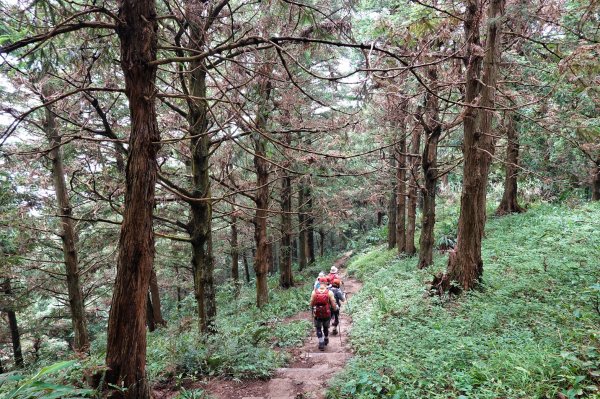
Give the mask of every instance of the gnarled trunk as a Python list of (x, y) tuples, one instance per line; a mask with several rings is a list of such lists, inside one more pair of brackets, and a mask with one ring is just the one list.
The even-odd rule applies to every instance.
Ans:
[(483, 108), (467, 106), (464, 121), (464, 169), (461, 208), (458, 225), (458, 234), (456, 250), (451, 252), (449, 258), (447, 275), (440, 284), (440, 288), (448, 289), (453, 280), (464, 290), (469, 290), (480, 282), (483, 272), (483, 263), (481, 257), (481, 248), (485, 223), (486, 194), (489, 168), (494, 150), (494, 139), (490, 132), (493, 114), (492, 108), (495, 104), (495, 95), (497, 67), (500, 57), (500, 26), (505, 0), (491, 0), (488, 12), (488, 25), (486, 49), (483, 64), (483, 72), (480, 79), (481, 55), (475, 51), (479, 46), (479, 31), (480, 5), (478, 1), (470, 0), (467, 6), (465, 25), (465, 33), (467, 40), (468, 56), (465, 103), (472, 104), (480, 97), (479, 105)]
[[(50, 105), (45, 105), (45, 130), (51, 149), (49, 154), (52, 164), (52, 172), (54, 187), (58, 208), (58, 214), (60, 218), (61, 230), (60, 236), (63, 244), (63, 251), (70, 312), (74, 336), (73, 349), (77, 352), (84, 353), (88, 351), (90, 343), (88, 334), (83, 295), (80, 283), (78, 256), (76, 247), (77, 237), (73, 223), (72, 210), (66, 185), (61, 144), (61, 138), (58, 133), (55, 117)], [(43, 97), (48, 97), (50, 93), (45, 87)]]
[(513, 213), (520, 213), (525, 211), (518, 203), (517, 198), (517, 185), (519, 154), (519, 141), (518, 132), (515, 127), (515, 121), (516, 115), (507, 115), (506, 120), (507, 142), (505, 168), (506, 173), (505, 177), (503, 197), (496, 211), (496, 215), (503, 215)]
[(154, 0), (122, 0), (119, 4), (119, 25), (117, 30), (121, 43), (121, 65), (124, 73), (126, 94), (129, 100), (130, 120), (129, 154), (126, 169), (125, 201), (119, 242), (116, 278), (108, 324), (106, 363), (108, 367), (105, 381), (128, 389), (122, 392), (115, 392), (115, 396), (140, 399), (150, 398), (150, 389), (146, 376), (146, 311), (149, 283), (154, 257), (154, 240), (152, 217), (155, 199), (155, 186), (157, 175), (156, 155), (159, 148), (160, 136), (156, 120), (155, 101), (155, 88), (156, 66), (149, 64), (156, 60), (157, 42), (157, 21)]

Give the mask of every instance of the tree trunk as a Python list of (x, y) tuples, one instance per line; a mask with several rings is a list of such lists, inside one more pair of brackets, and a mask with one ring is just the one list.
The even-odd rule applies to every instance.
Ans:
[[(439, 108), (438, 99), (433, 93), (428, 93), (426, 97), (425, 111), (427, 118), (427, 123), (423, 124), (424, 132), (424, 146), (421, 163), (423, 171), (424, 183), (423, 187), (421, 191), (422, 197), (422, 211), (421, 234), (419, 244), (419, 259), (418, 268), (423, 269), (433, 264), (434, 233), (436, 204), (436, 187), (439, 173), (437, 163), (438, 142), (443, 129), (439, 121)], [(438, 78), (436, 65), (433, 65), (428, 68), (428, 79), (434, 91), (436, 87)]]
[(515, 126), (517, 115), (513, 114), (505, 117), (506, 123), (507, 139), (506, 160), (505, 167), (506, 171), (503, 196), (499, 206), (496, 211), (496, 215), (503, 215), (513, 213), (520, 213), (525, 211), (518, 203), (517, 198), (517, 184), (519, 157), (519, 141), (518, 132)]
[(122, 0), (119, 4), (119, 25), (117, 30), (121, 43), (121, 65), (124, 73), (125, 91), (129, 101), (130, 119), (129, 155), (127, 161), (124, 209), (119, 242), (116, 277), (108, 323), (106, 363), (108, 367), (106, 382), (125, 387), (125, 391), (114, 392), (115, 396), (140, 399), (151, 398), (150, 389), (146, 376), (146, 310), (150, 276), (154, 257), (154, 239), (152, 221), (157, 173), (156, 155), (159, 148), (160, 136), (156, 120), (155, 101), (155, 88), (156, 66), (149, 64), (156, 60), (157, 42), (157, 21), (154, 0)]
[(146, 317), (148, 329), (151, 332), (155, 331), (156, 327), (152, 302), (151, 300), (150, 293), (148, 293), (147, 304), (146, 313)]
[(291, 214), (292, 208), (292, 192), (291, 179), (289, 175), (285, 175), (282, 179), (281, 196), (282, 205), (281, 224), (282, 234), (281, 253), (280, 276), (280, 286), (283, 288), (288, 288), (294, 285), (292, 269), (292, 260), (291, 256), (292, 246), (292, 218)]
[[(62, 243), (70, 311), (74, 337), (73, 347), (76, 352), (83, 353), (88, 352), (90, 343), (89, 339), (85, 314), (85, 309), (79, 274), (78, 255), (76, 247), (77, 237), (73, 224), (72, 211), (66, 184), (61, 145), (61, 138), (58, 133), (55, 117), (50, 105), (45, 106), (45, 131), (50, 144), (51, 150), (49, 154), (52, 164), (52, 174), (58, 209), (57, 212), (60, 218)], [(48, 89), (44, 88), (43, 96), (47, 98), (51, 94)]]
[(235, 206), (232, 210), (231, 225), (231, 255), (232, 259), (231, 268), (231, 276), (235, 284), (237, 285), (239, 280), (239, 258), (238, 235), (237, 218), (235, 214)]
[[(211, 188), (209, 171), (210, 165), (210, 136), (207, 132), (208, 128), (208, 110), (206, 80), (206, 68), (203, 61), (194, 61), (190, 63), (189, 78), (188, 118), (190, 138), (190, 147), (192, 175), (192, 193), (195, 200), (190, 203), (191, 211), (191, 219), (189, 223), (189, 231), (192, 248), (192, 266), (194, 282), (194, 292), (197, 304), (200, 332), (211, 334), (215, 332), (214, 322), (216, 317), (216, 305), (214, 281), (214, 260), (212, 250), (212, 211)], [(204, 32), (206, 21), (194, 13), (195, 7), (187, 7), (187, 20), (190, 25), (190, 44), (199, 51), (203, 50), (205, 36)], [(199, 2), (191, 2), (196, 6), (203, 7)]]
[(249, 269), (248, 258), (246, 252), (244, 252), (242, 258), (244, 267), (246, 282), (249, 283), (250, 283), (250, 274)]
[(595, 167), (593, 171), (592, 184), (592, 201), (599, 201), (600, 199), (600, 159), (598, 159), (595, 163)]
[[(13, 308), (4, 309), (7, 315), (13, 350), (13, 356), (15, 363), (15, 368), (24, 368), (24, 363), (20, 339), (20, 334), (17, 322), (16, 313)], [(10, 278), (5, 278), (3, 285), (3, 290), (6, 297), (10, 297), (12, 293)]]
[(397, 161), (396, 176), (397, 198), (396, 225), (396, 243), (399, 255), (405, 253), (406, 249), (406, 155), (406, 140), (405, 131), (400, 132), (400, 137), (396, 153)]
[(305, 197), (307, 202), (307, 213), (306, 220), (307, 234), (306, 238), (307, 244), (307, 248), (308, 264), (312, 264), (316, 261), (315, 254), (315, 249), (314, 226), (314, 219), (313, 198), (312, 191), (311, 187), (307, 184), (306, 189)]
[(150, 288), (150, 296), (152, 311), (153, 322), (157, 325), (163, 326), (166, 325), (166, 321), (163, 319), (159, 288), (157, 277), (155, 270), (152, 267), (149, 290)]
[(397, 171), (396, 164), (396, 160), (394, 156), (390, 156), (390, 165), (393, 169), (394, 173), (393, 175), (392, 188), (388, 204), (388, 233), (387, 235), (388, 249), (394, 249), (396, 246), (396, 233), (397, 211), (397, 180), (396, 175)]
[(323, 257), (324, 255), (325, 237), (325, 233), (322, 227), (319, 230), (319, 243), (320, 257)]
[(306, 261), (307, 261), (306, 250), (307, 246), (306, 221), (306, 214), (305, 193), (304, 186), (300, 183), (298, 193), (299, 193), (298, 202), (298, 218), (299, 222), (298, 245), (298, 255), (299, 271), (302, 271), (307, 265)]
[(406, 243), (406, 253), (413, 256), (416, 252), (415, 242), (414, 242), (416, 226), (417, 187), (418, 185), (418, 179), (417, 181), (419, 160), (418, 156), (420, 149), (420, 140), (421, 130), (419, 127), (415, 127), (412, 133), (410, 149), (411, 156), (409, 164), (409, 176), (408, 180), (409, 184), (408, 191), (407, 216)]
[(458, 231), (457, 246), (455, 251), (450, 252), (447, 276), (439, 285), (442, 289), (448, 289), (453, 280), (464, 290), (472, 289), (480, 282), (483, 272), (483, 263), (481, 257), (481, 248), (485, 222), (485, 206), (489, 167), (494, 150), (494, 139), (490, 132), (493, 113), (491, 109), (495, 104), (495, 94), (497, 70), (497, 63), (500, 58), (500, 26), (505, 0), (491, 0), (488, 12), (488, 27), (485, 57), (483, 61), (483, 72), (480, 79), (481, 55), (474, 50), (480, 47), (479, 36), (479, 16), (478, 1), (472, 0), (468, 2), (465, 23), (465, 33), (467, 40), (467, 52), (468, 62), (467, 67), (465, 104), (474, 104), (478, 96), (481, 108), (467, 106), (464, 121), (464, 171)]
[[(256, 301), (257, 307), (261, 308), (268, 303), (268, 292), (267, 275), (269, 264), (269, 253), (267, 231), (267, 224), (269, 201), (269, 165), (266, 159), (266, 140), (261, 136), (266, 130), (268, 113), (267, 106), (271, 92), (271, 84), (267, 77), (267, 73), (263, 73), (258, 84), (259, 105), (257, 111), (255, 126), (256, 131), (251, 132), (254, 144), (254, 163), (256, 175), (256, 182), (257, 188), (255, 197), (256, 213), (253, 221), (254, 227), (254, 235), (256, 246), (256, 252), (254, 260), (254, 268), (256, 276), (256, 286), (257, 292)], [(267, 63), (262, 70), (269, 68)]]

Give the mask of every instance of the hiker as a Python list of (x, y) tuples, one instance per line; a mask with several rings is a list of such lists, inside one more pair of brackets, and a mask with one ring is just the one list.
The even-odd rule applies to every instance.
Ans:
[(323, 276), (319, 278), (319, 287), (315, 289), (311, 295), (310, 306), (313, 310), (314, 324), (316, 329), (316, 333), (319, 341), (318, 346), (319, 350), (323, 351), (329, 340), (328, 336), (332, 311), (337, 311), (337, 304), (333, 292), (328, 289), (328, 281), (327, 277)]
[(332, 266), (329, 274), (327, 277), (329, 281), (329, 284), (332, 284), (334, 280), (335, 279), (339, 279), (338, 270), (336, 266)]
[(319, 288), (320, 284), (320, 281), (319, 281), (321, 277), (325, 277), (325, 273), (322, 271), (320, 271), (318, 276), (314, 284), (314, 289), (315, 289)]
[(341, 279), (337, 278), (333, 280), (331, 290), (333, 292), (337, 307), (337, 310), (333, 311), (332, 313), (334, 320), (331, 325), (333, 326), (332, 335), (337, 335), (338, 331), (337, 332), (337, 327), (339, 324), (339, 317), (341, 306), (341, 302), (345, 302), (345, 295), (341, 288)]

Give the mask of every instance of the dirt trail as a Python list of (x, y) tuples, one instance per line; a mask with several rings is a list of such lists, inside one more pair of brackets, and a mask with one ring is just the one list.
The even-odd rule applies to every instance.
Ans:
[[(306, 339), (302, 347), (294, 349), (294, 356), (288, 367), (277, 369), (272, 379), (265, 381), (249, 381), (236, 383), (232, 381), (214, 381), (209, 384), (206, 390), (212, 396), (219, 399), (324, 399), (327, 382), (338, 372), (343, 368), (346, 362), (351, 356), (351, 350), (347, 340), (347, 333), (352, 325), (352, 319), (345, 313), (343, 304), (341, 315), (341, 337), (332, 335), (330, 330), (329, 343), (323, 352), (318, 350), (316, 335), (313, 329)], [(344, 277), (344, 271), (341, 270), (344, 283), (344, 290), (349, 298), (361, 288), (361, 284), (355, 280)], [(335, 262), (338, 268), (343, 267), (351, 254), (347, 254)], [(303, 314), (297, 315), (292, 319), (303, 317), (309, 319), (310, 315), (307, 311)]]

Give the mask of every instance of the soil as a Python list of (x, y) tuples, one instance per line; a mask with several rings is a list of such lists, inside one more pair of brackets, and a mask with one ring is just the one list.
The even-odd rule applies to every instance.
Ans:
[[(319, 351), (317, 346), (318, 342), (313, 329), (302, 346), (290, 350), (292, 359), (287, 367), (278, 369), (270, 380), (256, 380), (236, 381), (220, 379), (215, 379), (199, 387), (204, 389), (208, 394), (217, 399), (324, 399), (329, 380), (338, 372), (342, 370), (346, 362), (352, 355), (351, 349), (347, 339), (347, 332), (352, 328), (352, 320), (344, 311), (344, 305), (340, 316), (340, 326), (341, 334), (333, 335), (330, 327), (329, 343), (323, 351)], [(361, 288), (361, 284), (355, 280), (344, 276), (342, 269), (352, 253), (347, 253), (333, 264), (340, 269), (344, 283), (344, 289), (348, 299)], [(291, 317), (287, 320), (309, 319), (310, 315), (307, 311)], [(155, 392), (157, 398), (166, 398), (170, 396), (162, 392)]]

